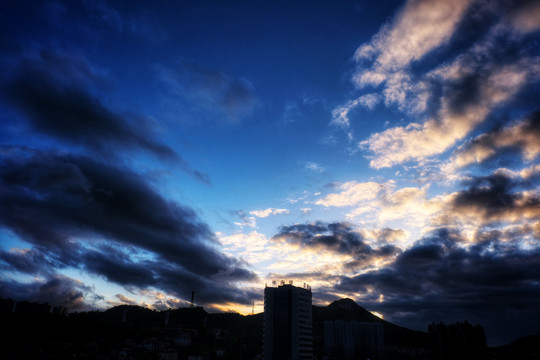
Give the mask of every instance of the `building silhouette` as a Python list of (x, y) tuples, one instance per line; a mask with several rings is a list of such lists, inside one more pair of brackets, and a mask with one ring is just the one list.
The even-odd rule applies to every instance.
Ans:
[(382, 324), (378, 323), (353, 321), (335, 320), (329, 320), (323, 322), (324, 340), (324, 351), (326, 355), (333, 359), (343, 359), (347, 360), (352, 359), (380, 359), (383, 357), (384, 345), (384, 334)]
[(313, 360), (312, 310), (312, 297), (311, 288), (306, 284), (302, 287), (294, 287), (291, 280), (288, 285), (282, 281), (280, 286), (265, 287), (264, 298), (264, 333), (263, 350), (264, 360)]

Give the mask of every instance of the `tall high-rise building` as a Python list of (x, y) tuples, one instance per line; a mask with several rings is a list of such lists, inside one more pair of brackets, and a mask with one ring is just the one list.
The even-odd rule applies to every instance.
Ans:
[(313, 360), (312, 312), (312, 294), (309, 285), (304, 284), (304, 287), (295, 287), (291, 283), (285, 285), (283, 281), (280, 286), (274, 287), (266, 287), (264, 297), (264, 339), (263, 346), (264, 360)]

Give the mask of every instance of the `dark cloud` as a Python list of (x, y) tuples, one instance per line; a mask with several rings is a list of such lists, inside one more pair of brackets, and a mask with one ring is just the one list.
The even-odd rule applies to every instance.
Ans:
[(520, 156), (526, 160), (531, 161), (535, 159), (540, 151), (539, 142), (540, 144), (540, 109), (528, 114), (524, 119), (509, 124), (508, 126), (500, 127), (476, 137), (476, 138), (460, 147), (454, 156), (459, 159), (465, 157), (475, 158), (475, 162), (480, 162), (491, 168), (496, 168), (502, 166), (511, 167), (516, 163), (521, 166)]
[(22, 113), (32, 129), (40, 133), (54, 138), (75, 148), (83, 148), (109, 159), (122, 157), (120, 155), (127, 152), (144, 152), (165, 160), (170, 160), (199, 181), (210, 184), (208, 175), (192, 169), (172, 148), (161, 143), (155, 136), (154, 124), (148, 119), (131, 113), (122, 113), (111, 110), (96, 96), (91, 93), (92, 88), (106, 87), (105, 81), (101, 74), (82, 57), (68, 56), (49, 51), (43, 50), (36, 59), (23, 59), (16, 68), (15, 74), (1, 90), (4, 99), (9, 105)]
[(129, 120), (107, 108), (98, 98), (93, 96), (80, 85), (80, 78), (86, 79), (93, 75), (86, 64), (65, 59), (45, 51), (38, 60), (28, 60), (21, 62), (16, 76), (3, 91), (6, 100), (23, 112), (33, 128), (38, 131), (68, 143), (76, 145), (82, 145), (101, 154), (110, 156), (111, 148), (133, 150), (142, 150), (166, 159), (177, 159), (178, 155), (169, 147), (149, 138), (152, 131), (147, 122), (134, 116)]
[(173, 68), (163, 68), (160, 75), (162, 80), (170, 86), (174, 94), (189, 102), (199, 108), (201, 108), (213, 115), (218, 114), (224, 116), (226, 120), (233, 122), (239, 121), (250, 115), (254, 110), (258, 103), (253, 86), (249, 81), (243, 78), (234, 78), (220, 71), (210, 69), (195, 63), (181, 62)]
[(42, 303), (48, 303), (52, 306), (64, 306), (71, 310), (90, 310), (92, 301), (101, 297), (94, 293), (93, 289), (76, 280), (64, 276), (56, 275), (51, 277), (45, 282), (20, 283), (12, 280), (0, 280), (0, 293), (2, 297), (7, 297), (19, 301), (23, 300)]
[[(389, 266), (352, 277), (344, 277), (336, 287), (337, 291), (371, 293), (371, 297), (366, 298), (363, 303), (368, 309), (382, 312), (388, 320), (425, 330), (428, 323), (434, 321), (456, 321), (467, 320), (479, 323), (486, 327), (487, 336), (491, 343), (505, 343), (516, 337), (540, 332), (538, 324), (540, 312), (536, 304), (540, 301), (540, 290), (537, 285), (540, 278), (540, 253), (538, 249), (524, 250), (519, 246), (519, 242), (504, 243), (493, 234), (467, 247), (459, 246), (462, 241), (460, 234), (453, 231), (440, 229), (430, 236), (419, 241), (411, 248), (405, 251)], [(384, 295), (384, 300), (380, 302), (379, 295)]]
[(201, 302), (225, 298), (246, 302), (245, 294), (235, 289), (234, 281), (253, 280), (256, 275), (244, 269), (240, 262), (224, 255), (213, 247), (216, 240), (207, 225), (201, 222), (191, 209), (166, 200), (151, 187), (142, 176), (124, 167), (115, 167), (80, 156), (63, 156), (27, 150), (10, 148), (4, 149), (0, 164), (0, 223), (34, 247), (25, 253), (3, 252), (0, 259), (14, 270), (24, 271), (26, 263), (34, 262), (34, 266), (27, 267), (25, 272), (32, 273), (48, 268), (51, 263), (56, 267), (73, 267), (83, 269), (122, 285), (142, 288), (154, 286), (182, 297), (191, 288), (199, 289)]
[(282, 226), (277, 234), (272, 237), (272, 241), (280, 241), (303, 246), (301, 247), (332, 251), (341, 254), (348, 254), (355, 259), (348, 266), (356, 267), (362, 265), (369, 264), (370, 260), (380, 258), (385, 258), (393, 256), (399, 253), (401, 249), (389, 244), (384, 244), (378, 248), (374, 248), (368, 244), (360, 233), (354, 230), (351, 224), (342, 222), (328, 223), (317, 222), (309, 224), (297, 224), (289, 226)]
[[(527, 60), (538, 55), (536, 44), (537, 37), (524, 34), (516, 30), (511, 20), (516, 14), (525, 11), (534, 1), (527, 0), (523, 1), (500, 1), (496, 2), (482, 1), (472, 2), (465, 14), (458, 24), (448, 43), (431, 51), (429, 55), (412, 64), (411, 69), (411, 76), (423, 76), (432, 69), (448, 62), (448, 59), (456, 59), (460, 66), (459, 75), (441, 81), (434, 76), (422, 77), (431, 95), (427, 105), (428, 112), (435, 118), (440, 118), (439, 112), (443, 106), (448, 108), (450, 114), (461, 114), (468, 111), (471, 105), (480, 104), (485, 101), (486, 93), (485, 88), (491, 82), (490, 78), (497, 75), (508, 66), (528, 67)], [(502, 109), (498, 109), (498, 114), (502, 112), (511, 114), (517, 105), (522, 110), (537, 106), (535, 97), (529, 97), (530, 86), (534, 86), (535, 79), (531, 78), (530, 84), (525, 84), (518, 98), (513, 100), (509, 107)]]
[(36, 249), (14, 249), (10, 251), (0, 251), (0, 269), (7, 271), (14, 271), (36, 274), (49, 274), (54, 272), (55, 263), (46, 257), (48, 256)]
[(511, 220), (514, 218), (536, 218), (540, 217), (540, 196), (533, 194), (525, 194), (518, 190), (535, 185), (520, 180), (516, 180), (504, 173), (497, 172), (488, 176), (474, 178), (468, 181), (468, 188), (458, 193), (452, 202), (450, 211), (459, 214), (466, 215), (472, 212), (476, 216), (480, 216), (484, 221), (499, 220)]

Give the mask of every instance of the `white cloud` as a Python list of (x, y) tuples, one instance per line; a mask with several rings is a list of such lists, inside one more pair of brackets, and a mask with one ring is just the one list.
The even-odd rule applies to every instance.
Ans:
[(287, 209), (286, 209), (266, 208), (268, 209), (260, 210), (253, 210), (249, 212), (250, 214), (260, 218), (265, 218), (271, 215), (286, 214), (290, 213), (291, 212)]
[(400, 72), (413, 61), (421, 58), (430, 51), (441, 45), (449, 40), (455, 28), (471, 1), (465, 0), (448, 1), (444, 0), (412, 0), (407, 3), (403, 9), (397, 16), (394, 22), (383, 27), (371, 42), (358, 48), (355, 54), (355, 59), (360, 62), (366, 60), (374, 60), (373, 66), (369, 69), (359, 71), (353, 79), (356, 85), (361, 88), (367, 85), (378, 85), (387, 79), (396, 72)]
[(246, 227), (256, 228), (256, 221), (255, 217), (250, 217), (244, 216), (241, 222), (234, 222), (235, 225), (241, 227), (241, 228)]
[[(442, 153), (458, 140), (463, 138), (477, 125), (482, 122), (493, 109), (512, 98), (522, 87), (533, 79), (540, 77), (540, 60), (531, 58), (525, 58), (513, 64), (483, 69), (490, 72), (483, 81), (479, 84), (477, 100), (464, 104), (458, 112), (451, 103), (452, 99), (448, 97), (442, 98), (442, 107), (439, 113), (440, 120), (433, 118), (422, 124), (416, 123), (411, 123), (404, 127), (395, 127), (379, 133), (373, 134), (367, 141), (360, 143), (360, 146), (367, 146), (374, 155), (370, 165), (377, 169), (391, 166), (412, 160), (422, 160), (428, 157)], [(437, 73), (446, 80), (459, 75), (455, 73), (465, 73), (471, 70), (465, 58), (460, 58), (449, 67), (441, 70)]]
[(321, 166), (316, 163), (312, 162), (306, 162), (305, 164), (305, 168), (312, 171), (317, 172), (323, 172), (326, 170), (325, 168)]
[(334, 206), (336, 207), (353, 206), (368, 200), (374, 199), (384, 186), (375, 182), (357, 183), (356, 181), (352, 181), (343, 184), (338, 187), (341, 191), (340, 193), (327, 195), (324, 199), (320, 199), (316, 201), (316, 205), (322, 205), (326, 207)]
[(374, 93), (361, 96), (356, 99), (348, 101), (346, 104), (336, 107), (332, 112), (332, 124), (341, 126), (346, 127), (350, 127), (349, 112), (358, 106), (362, 106), (370, 110), (374, 109), (377, 104), (379, 103), (380, 99), (379, 94)]

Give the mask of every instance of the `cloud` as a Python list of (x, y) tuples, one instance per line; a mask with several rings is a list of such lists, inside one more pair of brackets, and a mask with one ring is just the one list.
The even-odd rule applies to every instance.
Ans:
[(353, 262), (355, 268), (360, 264), (363, 266), (367, 266), (381, 259), (392, 257), (399, 253), (400, 249), (390, 244), (383, 244), (376, 248), (369, 245), (364, 239), (360, 232), (354, 230), (351, 224), (339, 222), (326, 224), (321, 222), (306, 224), (297, 224), (289, 226), (282, 226), (277, 234), (273, 236), (271, 240), (275, 242), (284, 242), (297, 245), (304, 249), (327, 250), (339, 254), (348, 255), (354, 260), (346, 265), (352, 267)]
[(194, 63), (180, 62), (174, 68), (160, 68), (160, 79), (167, 84), (174, 95), (181, 98), (183, 101), (187, 101), (193, 106), (208, 112), (213, 115), (217, 113), (223, 119), (235, 123), (244, 119), (250, 115), (255, 109), (259, 102), (251, 82), (241, 77), (236, 78), (219, 71), (212, 69)]
[(63, 76), (64, 64), (70, 60), (56, 61), (57, 57), (46, 52), (42, 52), (39, 59), (23, 61), (20, 65), (16, 76), (3, 91), (7, 100), (25, 114), (31, 126), (36, 130), (71, 144), (82, 144), (86, 147), (101, 154), (110, 153), (110, 147), (114, 144), (115, 148), (123, 148), (129, 150), (141, 149), (159, 157), (167, 159), (174, 159), (178, 157), (172, 149), (148, 137), (152, 131), (147, 123), (138, 118), (127, 119), (109, 109), (77, 83), (77, 76), (73, 76), (76, 66), (71, 64), (71, 72)]
[(34, 302), (47, 303), (53, 306), (63, 306), (71, 310), (88, 310), (92, 309), (92, 300), (101, 298), (99, 295), (95, 294), (93, 290), (79, 281), (65, 276), (55, 275), (44, 281), (36, 281), (29, 283), (21, 283), (11, 280), (0, 280), (0, 294), (4, 297), (12, 298), (17, 301), (21, 301), (25, 300)]
[(354, 180), (337, 186), (338, 192), (329, 194), (315, 202), (318, 205), (322, 205), (326, 207), (353, 207), (346, 216), (351, 221), (360, 219), (364, 222), (369, 221), (376, 221), (379, 227), (388, 221), (399, 219), (406, 221), (416, 228), (429, 223), (431, 217), (440, 212), (447, 200), (444, 196), (440, 197), (428, 198), (427, 193), (429, 186), (417, 187), (408, 187), (398, 188), (394, 181), (388, 181), (383, 183), (373, 182), (359, 183)]
[(448, 42), (454, 30), (464, 14), (471, 1), (467, 0), (462, 0), (449, 3), (443, 0), (431, 1), (414, 0), (408, 2), (392, 23), (384, 26), (371, 42), (358, 48), (354, 57), (358, 61), (373, 60), (373, 65), (371, 69), (358, 72), (354, 77), (355, 83), (360, 87), (367, 85), (378, 85), (396, 72), (403, 70), (413, 61), (420, 59), (430, 51), (443, 44)]
[(345, 127), (350, 127), (350, 122), (349, 115), (350, 111), (359, 106), (362, 106), (370, 110), (373, 110), (380, 100), (379, 94), (373, 93), (360, 96), (356, 99), (348, 101), (346, 104), (338, 106), (332, 112), (332, 120), (331, 124), (338, 125)]
[(49, 258), (39, 250), (35, 249), (29, 249), (13, 248), (8, 251), (0, 250), (0, 269), (7, 271), (15, 271), (35, 274), (40, 275), (47, 275), (55, 272), (55, 261)]
[(479, 164), (495, 156), (500, 156), (503, 149), (517, 149), (521, 154), (523, 159), (529, 162), (534, 160), (540, 152), (540, 111), (538, 110), (519, 121), (502, 128), (478, 136), (470, 142), (459, 147), (451, 160), (449, 165), (451, 169), (460, 168), (472, 164)]
[[(428, 157), (442, 153), (457, 141), (465, 137), (475, 126), (484, 121), (494, 108), (511, 99), (522, 88), (537, 77), (540, 72), (540, 61), (529, 58), (510, 65), (498, 66), (490, 69), (486, 66), (482, 71), (478, 71), (476, 75), (471, 74), (466, 78), (460, 76), (452, 86), (467, 91), (469, 95), (461, 95), (456, 89), (441, 99), (442, 105), (437, 117), (429, 120), (422, 124), (418, 123), (411, 123), (404, 127), (395, 127), (372, 135), (360, 146), (367, 146), (374, 156), (369, 165), (377, 169), (391, 166), (413, 160), (422, 160)], [(474, 87), (474, 96), (470, 95), (471, 87)], [(464, 62), (457, 67), (471, 65)]]
[[(242, 267), (240, 262), (216, 250), (214, 245), (217, 241), (207, 225), (199, 220), (193, 210), (165, 199), (148, 185), (144, 177), (122, 166), (115, 167), (80, 156), (65, 156), (20, 149), (3, 149), (0, 161), (0, 224), (31, 245), (32, 249), (21, 252), (2, 252), (2, 260), (9, 264), (23, 264), (37, 258), (45, 270), (50, 262), (58, 269), (69, 267), (83, 269), (124, 286), (133, 286), (141, 288), (155, 287), (182, 297), (181, 289), (196, 288), (202, 301), (223, 297), (247, 302), (243, 291), (233, 291), (235, 281), (252, 281), (256, 276)], [(40, 269), (29, 267), (25, 272), (32, 273)], [(24, 271), (21, 265), (16, 270)]]
[(246, 227), (255, 228), (257, 225), (256, 218), (253, 216), (248, 216), (244, 211), (240, 210), (235, 212), (235, 215), (239, 217), (241, 221), (237, 222), (234, 222), (235, 225), (240, 227), (242, 228)]
[(323, 199), (316, 200), (316, 205), (322, 205), (326, 207), (332, 206), (336, 206), (340, 207), (345, 206), (353, 206), (365, 201), (375, 199), (380, 191), (383, 189), (384, 185), (374, 182), (359, 183), (355, 181), (352, 181), (339, 185), (338, 189), (342, 191), (338, 194), (329, 194)]
[(286, 214), (290, 213), (290, 211), (286, 209), (268, 208), (267, 209), (261, 210), (254, 210), (249, 212), (250, 214), (260, 218), (265, 218), (271, 215)]
[(540, 15), (540, 4), (535, 1), (523, 1), (521, 7), (517, 7), (512, 9), (509, 13), (509, 21), (513, 27), (519, 31), (524, 33), (528, 33), (536, 31), (540, 29), (540, 25), (537, 20)]
[[(418, 241), (414, 246), (400, 254), (393, 263), (381, 269), (368, 272), (351, 277), (343, 277), (336, 290), (358, 294), (360, 303), (369, 308), (384, 314), (389, 321), (408, 324), (423, 331), (430, 322), (466, 320), (479, 323), (486, 327), (488, 339), (499, 344), (509, 342), (519, 335), (536, 332), (538, 328), (536, 322), (540, 313), (535, 305), (540, 299), (540, 293), (536, 285), (540, 278), (540, 254), (537, 247), (527, 250), (520, 248), (519, 242), (505, 243), (493, 236), (472, 246), (465, 248), (458, 245), (463, 241), (459, 233), (441, 228), (430, 235)], [(382, 294), (384, 299), (381, 303), (378, 299)], [(510, 330), (506, 324), (513, 324)]]
[(280, 255), (277, 249), (272, 249), (265, 235), (252, 230), (249, 234), (237, 233), (232, 235), (226, 236), (219, 234), (219, 240), (225, 253), (236, 256), (248, 262), (252, 266), (268, 261), (275, 257)]
[(119, 300), (121, 302), (124, 304), (133, 305), (137, 305), (137, 302), (133, 299), (129, 298), (122, 294), (117, 294), (116, 296)]
[[(360, 148), (371, 151), (371, 167), (378, 169), (412, 161), (423, 161), (428, 158), (442, 153), (466, 136), (497, 109), (510, 107), (517, 94), (540, 79), (540, 63), (535, 53), (531, 49), (535, 47), (526, 32), (535, 31), (536, 27), (527, 25), (531, 15), (525, 9), (534, 13), (538, 7), (529, 2), (489, 4), (484, 2), (465, 0), (451, 3), (440, 1), (409, 1), (392, 22), (383, 26), (370, 42), (359, 47), (355, 55), (358, 66), (352, 80), (360, 90), (370, 86), (381, 87), (386, 107), (394, 106), (416, 119), (407, 125), (394, 127), (372, 135), (366, 140), (359, 143)], [(332, 122), (349, 125), (348, 113), (350, 108), (345, 106), (335, 110)], [(521, 26), (514, 20), (522, 16), (525, 23)], [(471, 28), (475, 29), (471, 36)]]
[(305, 162), (305, 168), (311, 171), (319, 173), (326, 171), (326, 169), (316, 163), (312, 162)]
[(157, 139), (154, 122), (147, 118), (130, 113), (121, 113), (110, 109), (96, 96), (91, 93), (104, 86), (103, 74), (91, 66), (84, 58), (64, 55), (50, 51), (42, 50), (37, 58), (30, 58), (20, 61), (7, 85), (0, 88), (3, 98), (10, 106), (20, 112), (32, 130), (56, 139), (72, 147), (72, 151), (81, 148), (107, 158), (119, 158), (119, 153), (143, 152), (174, 163), (196, 179), (208, 184), (210, 180), (207, 175), (194, 170), (170, 147), (162, 143)]
[(449, 216), (457, 216), (466, 221), (477, 221), (482, 224), (495, 221), (514, 222), (540, 218), (540, 194), (536, 191), (521, 190), (526, 185), (531, 185), (514, 179), (504, 172), (498, 171), (488, 176), (476, 177), (468, 181), (469, 188), (452, 195), (452, 199), (449, 205)]

